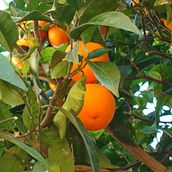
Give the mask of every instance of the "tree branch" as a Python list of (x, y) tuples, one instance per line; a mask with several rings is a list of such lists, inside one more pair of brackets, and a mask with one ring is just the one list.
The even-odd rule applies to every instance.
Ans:
[(115, 139), (122, 145), (128, 149), (128, 151), (134, 155), (139, 159), (148, 167), (153, 171), (156, 172), (172, 172), (171, 170), (169, 170), (163, 165), (159, 162), (146, 152), (138, 146), (136, 145), (132, 145), (125, 143), (122, 141), (116, 138), (115, 133), (109, 128), (107, 129), (111, 136)]
[(59, 91), (61, 88), (61, 81), (60, 79), (58, 86), (56, 88), (51, 100), (49, 104), (49, 106), (47, 110), (46, 114), (43, 119), (41, 123), (41, 127), (43, 128), (46, 127), (46, 126), (48, 122), (50, 118), (51, 120), (52, 112), (52, 107), (55, 103), (56, 100), (58, 96)]
[(38, 20), (34, 20), (34, 34), (38, 41), (40, 46), (39, 47), (42, 45), (41, 39), (39, 31)]
[[(79, 165), (75, 165), (75, 172), (92, 172), (92, 168), (88, 166)], [(128, 170), (120, 170), (116, 169), (112, 170), (108, 169), (101, 169), (100, 172), (128, 172)]]
[(22, 47), (17, 44), (16, 43), (15, 48), (19, 54), (23, 54), (22, 55), (27, 53)]

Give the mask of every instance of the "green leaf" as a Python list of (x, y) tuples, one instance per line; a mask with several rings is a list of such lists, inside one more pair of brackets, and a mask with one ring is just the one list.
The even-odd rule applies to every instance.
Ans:
[(119, 8), (119, 2), (116, 0), (106, 0), (108, 1), (101, 0), (97, 1), (99, 0), (92, 0), (90, 1), (86, 1), (86, 3), (85, 3), (83, 8), (80, 10), (82, 10), (81, 13), (82, 11), (81, 15), (82, 13), (79, 23), (81, 24), (85, 23), (95, 16), (102, 13), (109, 11), (112, 11), (118, 8)]
[(44, 172), (48, 171), (48, 164), (43, 164), (39, 162), (36, 162), (34, 165), (32, 172)]
[[(94, 17), (87, 22), (83, 24), (71, 31), (70, 36), (76, 40), (80, 37), (81, 33), (88, 27), (94, 25), (100, 25), (114, 27), (120, 29), (122, 29), (128, 31), (133, 32), (140, 35), (141, 34), (138, 28), (133, 24), (129, 18), (129, 17), (122, 13), (117, 11), (109, 11), (111, 12), (106, 12), (98, 15)], [(125, 21), (126, 22), (121, 22), (121, 21)]]
[(90, 26), (82, 32), (81, 36), (81, 40), (84, 42), (91, 42), (97, 29), (97, 26)]
[(172, 4), (172, 1), (170, 0), (156, 0), (154, 4), (154, 6), (166, 5), (167, 4)]
[(112, 164), (110, 160), (106, 155), (101, 152), (101, 150), (98, 150), (100, 149), (96, 147), (97, 152), (98, 154), (100, 165), (101, 168), (110, 169), (116, 169), (119, 167), (112, 165)]
[(120, 72), (118, 68), (114, 63), (110, 62), (92, 62), (88, 60), (87, 61), (88, 65), (90, 66), (94, 73), (98, 81), (100, 81), (100, 83), (106, 87), (117, 97), (119, 97), (118, 86), (119, 88), (120, 76)]
[(101, 48), (94, 50), (90, 53), (88, 55), (87, 59), (89, 59), (96, 58), (108, 53), (109, 50), (106, 48)]
[(156, 121), (155, 123), (152, 123), (154, 124), (148, 127), (145, 127), (141, 129), (141, 132), (145, 134), (153, 134), (158, 132), (157, 125)]
[(40, 114), (39, 108), (39, 104), (37, 102), (37, 98), (34, 91), (30, 88), (30, 89), (26, 94), (27, 99), (26, 103), (25, 101), (26, 105), (23, 112), (22, 116), (24, 124), (26, 127), (27, 131), (29, 131), (34, 130), (37, 126), (38, 128), (40, 117), (41, 119), (39, 112)]
[(147, 75), (157, 80), (161, 80), (160, 81), (162, 80), (161, 74), (157, 71), (150, 70), (150, 71), (144, 73), (147, 73)]
[[(0, 101), (0, 121), (7, 119), (12, 117), (12, 116), (9, 110), (9, 106), (8, 106), (4, 103)], [(4, 123), (2, 123), (0, 124), (0, 128), (3, 129), (7, 130), (8, 131), (14, 131), (13, 127), (13, 123), (12, 120)]]
[(65, 103), (66, 104), (65, 106), (67, 109), (69, 111), (75, 115), (78, 115), (81, 110), (84, 103), (85, 89), (85, 76), (82, 76), (73, 86), (69, 92)]
[(53, 67), (65, 58), (66, 52), (65, 52), (61, 50), (58, 50), (54, 52), (52, 57), (51, 64), (51, 69)]
[(84, 0), (68, 0), (68, 3), (72, 4), (72, 6), (74, 6), (76, 10), (79, 10), (82, 6), (84, 2)]
[(24, 103), (23, 99), (16, 88), (1, 80), (0, 81), (0, 100), (1, 100), (5, 103), (11, 105), (19, 105)]
[(60, 50), (60, 47), (48, 47), (44, 49), (41, 51), (41, 56), (43, 59), (44, 63), (48, 63), (49, 62), (54, 61), (55, 64), (58, 64), (56, 63), (60, 61), (65, 57), (66, 53), (64, 51)]
[(13, 1), (9, 3), (9, 8), (11, 8), (12, 4), (14, 6), (13, 2), (14, 4), (15, 1), (15, 9), (17, 6), (17, 10), (20, 9), (24, 10), (25, 8), (25, 4), (24, 0), (14, 0), (14, 2)]
[(51, 19), (48, 17), (44, 15), (38, 11), (34, 10), (36, 11), (33, 11), (28, 14), (20, 19), (18, 22), (32, 20), (41, 20), (49, 22), (51, 22)]
[(60, 110), (70, 121), (75, 127), (77, 129), (83, 140), (88, 153), (88, 154), (90, 161), (93, 171), (94, 172), (98, 172), (100, 171), (99, 166), (99, 158), (92, 139), (91, 138), (88, 134), (88, 133), (83, 126), (80, 120), (74, 115), (68, 111), (62, 108), (60, 108)]
[(20, 148), (15, 146), (16, 147), (13, 147), (9, 149), (3, 155), (0, 159), (0, 171), (6, 172), (10, 172), (12, 171), (16, 172), (20, 172), (24, 171), (25, 167), (25, 164), (21, 161), (26, 161), (28, 157), (26, 153), (21, 149)]
[(74, 7), (70, 4), (60, 4), (56, 1), (54, 1), (55, 3), (53, 5), (52, 9), (49, 10), (49, 11), (53, 17), (54, 18), (59, 19), (61, 23), (60, 24), (63, 22), (64, 23), (70, 24), (73, 19), (75, 12), (75, 11)]
[(27, 91), (27, 88), (25, 84), (21, 78), (17, 75), (14, 69), (7, 58), (1, 54), (0, 55), (0, 79), (9, 83), (25, 91)]
[(172, 133), (171, 129), (164, 128), (166, 129), (160, 128), (165, 134), (171, 138), (172, 138)]
[(74, 46), (70, 52), (65, 56), (67, 57), (65, 57), (68, 62), (71, 62), (77, 64), (79, 63), (78, 48), (79, 50), (78, 43), (77, 41), (74, 45)]
[(57, 79), (58, 78), (63, 77), (69, 74), (70, 70), (70, 63), (66, 61), (61, 61), (63, 62), (59, 62), (53, 69), (51, 73), (51, 79)]
[(44, 62), (46, 63), (51, 61), (53, 53), (57, 50), (53, 47), (47, 47), (45, 48), (41, 51), (41, 56)]
[(15, 137), (9, 134), (4, 132), (0, 132), (0, 137), (6, 140), (7, 140), (12, 143), (19, 147), (26, 152), (31, 156), (40, 162), (44, 164), (46, 164), (46, 161), (43, 157), (38, 151), (27, 145)]
[(7, 12), (3, 11), (0, 10), (0, 17), (1, 15), (0, 20), (0, 44), (2, 44), (4, 48), (8, 51), (12, 52), (13, 49), (15, 45), (18, 38), (18, 32), (16, 24), (14, 23), (10, 16)]
[[(82, 107), (84, 102), (85, 88), (85, 77), (83, 76), (75, 83), (69, 92), (66, 100), (63, 106), (62, 107), (68, 111), (74, 114), (74, 115), (78, 115), (81, 110)], [(60, 138), (64, 138), (65, 137), (66, 127), (66, 116), (60, 111), (58, 111), (53, 120), (54, 122), (54, 123), (59, 130)]]
[[(172, 21), (172, 5), (167, 5), (166, 6), (167, 19), (167, 23), (169, 23), (169, 25)], [(172, 2), (170, 3), (172, 4)]]
[(42, 133), (41, 138), (42, 143), (48, 148), (48, 168), (50, 172), (73, 172), (74, 170), (74, 161), (72, 153), (70, 149), (70, 147), (66, 139), (60, 139), (58, 134), (55, 129), (50, 129)]

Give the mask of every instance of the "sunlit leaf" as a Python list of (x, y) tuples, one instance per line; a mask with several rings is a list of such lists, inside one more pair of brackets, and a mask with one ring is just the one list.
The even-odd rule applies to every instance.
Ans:
[(25, 91), (27, 91), (27, 88), (25, 84), (21, 78), (17, 75), (14, 69), (10, 63), (8, 59), (1, 54), (0, 55), (0, 79), (5, 81)]
[(0, 10), (0, 17), (1, 15), (0, 20), (0, 44), (2, 44), (4, 48), (8, 51), (12, 51), (13, 50), (15, 45), (18, 38), (18, 32), (16, 24), (14, 23), (10, 16), (7, 12), (3, 11)]
[(19, 105), (24, 103), (22, 96), (20, 95), (17, 89), (18, 88), (16, 88), (9, 84), (1, 80), (0, 81), (0, 100), (1, 100), (7, 104), (12, 105)]
[(61, 61), (63, 62), (59, 62), (53, 69), (51, 73), (51, 79), (57, 79), (61, 77), (63, 77), (69, 74), (70, 70), (70, 63), (66, 61)]
[(101, 84), (108, 88), (116, 97), (119, 97), (118, 87), (119, 87), (120, 78), (120, 74), (119, 70), (115, 64), (111, 62), (95, 62), (87, 61), (88, 65), (90, 66), (94, 73), (97, 79), (98, 80), (99, 80)]
[[(85, 92), (84, 94), (85, 88), (85, 79), (84, 75), (81, 79), (76, 82), (69, 92), (67, 97), (66, 101), (62, 107), (68, 111), (73, 113), (74, 115), (78, 115), (83, 105), (84, 99)], [(58, 111), (53, 120), (54, 122), (54, 123), (58, 129), (59, 130), (60, 138), (64, 138), (66, 130), (66, 116), (60, 111)]]
[[(74, 38), (76, 40), (80, 37), (81, 33), (88, 27), (94, 25), (100, 25), (114, 27), (120, 29), (122, 29), (128, 31), (133, 32), (140, 35), (141, 34), (138, 28), (133, 24), (129, 18), (129, 17), (122, 13), (117, 11), (109, 11), (111, 12), (106, 12), (98, 15), (94, 17), (87, 22), (77, 27), (76, 29), (72, 30), (70, 34), (72, 38)], [(126, 22), (121, 22), (121, 21), (125, 21)]]
[(77, 41), (74, 45), (74, 46), (71, 50), (66, 56), (67, 57), (65, 57), (67, 61), (72, 62), (77, 64), (78, 62), (79, 64), (78, 51), (78, 47), (79, 49), (78, 44), (78, 43)]
[(156, 0), (154, 4), (154, 6), (166, 5), (167, 4), (172, 4), (172, 1), (170, 0)]

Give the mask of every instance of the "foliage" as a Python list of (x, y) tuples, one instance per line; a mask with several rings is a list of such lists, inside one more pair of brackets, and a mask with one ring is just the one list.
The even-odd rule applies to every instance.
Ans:
[[(91, 170), (97, 172), (104, 168), (116, 171), (125, 170), (149, 172), (157, 168), (162, 169), (172, 169), (171, 161), (172, 157), (172, 134), (171, 130), (172, 126), (172, 21), (172, 5), (171, 0), (132, 0), (80, 0), (14, 0), (9, 3), (8, 9), (0, 12), (0, 140), (0, 171), (10, 171), (21, 172), (25, 171), (42, 172), (48, 171), (53, 172), (73, 172)], [(111, 123), (107, 128), (97, 131), (87, 131), (77, 116), (81, 110), (84, 102), (85, 80), (84, 76), (74, 84), (71, 77), (81, 71), (86, 63), (91, 68), (97, 78), (96, 82), (108, 88), (115, 98), (117, 103), (115, 115)], [(66, 53), (68, 43), (57, 46), (52, 46), (48, 39), (48, 30), (52, 25), (56, 25), (62, 29), (70, 39), (71, 51)], [(72, 47), (73, 43), (80, 40), (84, 42), (95, 42), (101, 44), (103, 48), (89, 52), (86, 60), (78, 52), (78, 47), (77, 43)], [(96, 62), (89, 60), (108, 53), (110, 62)], [(15, 56), (23, 63), (21, 69), (11, 62)], [(151, 158), (151, 162), (134, 151), (142, 151)], [(72, 64), (78, 64), (77, 70), (71, 72)], [(45, 31), (45, 40), (41, 38), (40, 30)], [(45, 25), (39, 26), (39, 20), (46, 21)], [(19, 40), (28, 44), (19, 44)], [(53, 84), (53, 91), (51, 88), (50, 84)], [(104, 26), (105, 32), (101, 31)], [(171, 120), (166, 121), (167, 117)]]

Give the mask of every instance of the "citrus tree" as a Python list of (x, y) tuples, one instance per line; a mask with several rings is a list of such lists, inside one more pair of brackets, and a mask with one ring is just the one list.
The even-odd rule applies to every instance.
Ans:
[(0, 171), (5, 172), (86, 172), (123, 172), (127, 171), (140, 172), (147, 172), (151, 171), (160, 172), (170, 172), (172, 168), (171, 162), (172, 158), (172, 133), (171, 129), (172, 119), (172, 38), (172, 4), (171, 0), (79, 0), (14, 0), (10, 2), (7, 10), (0, 11)]

